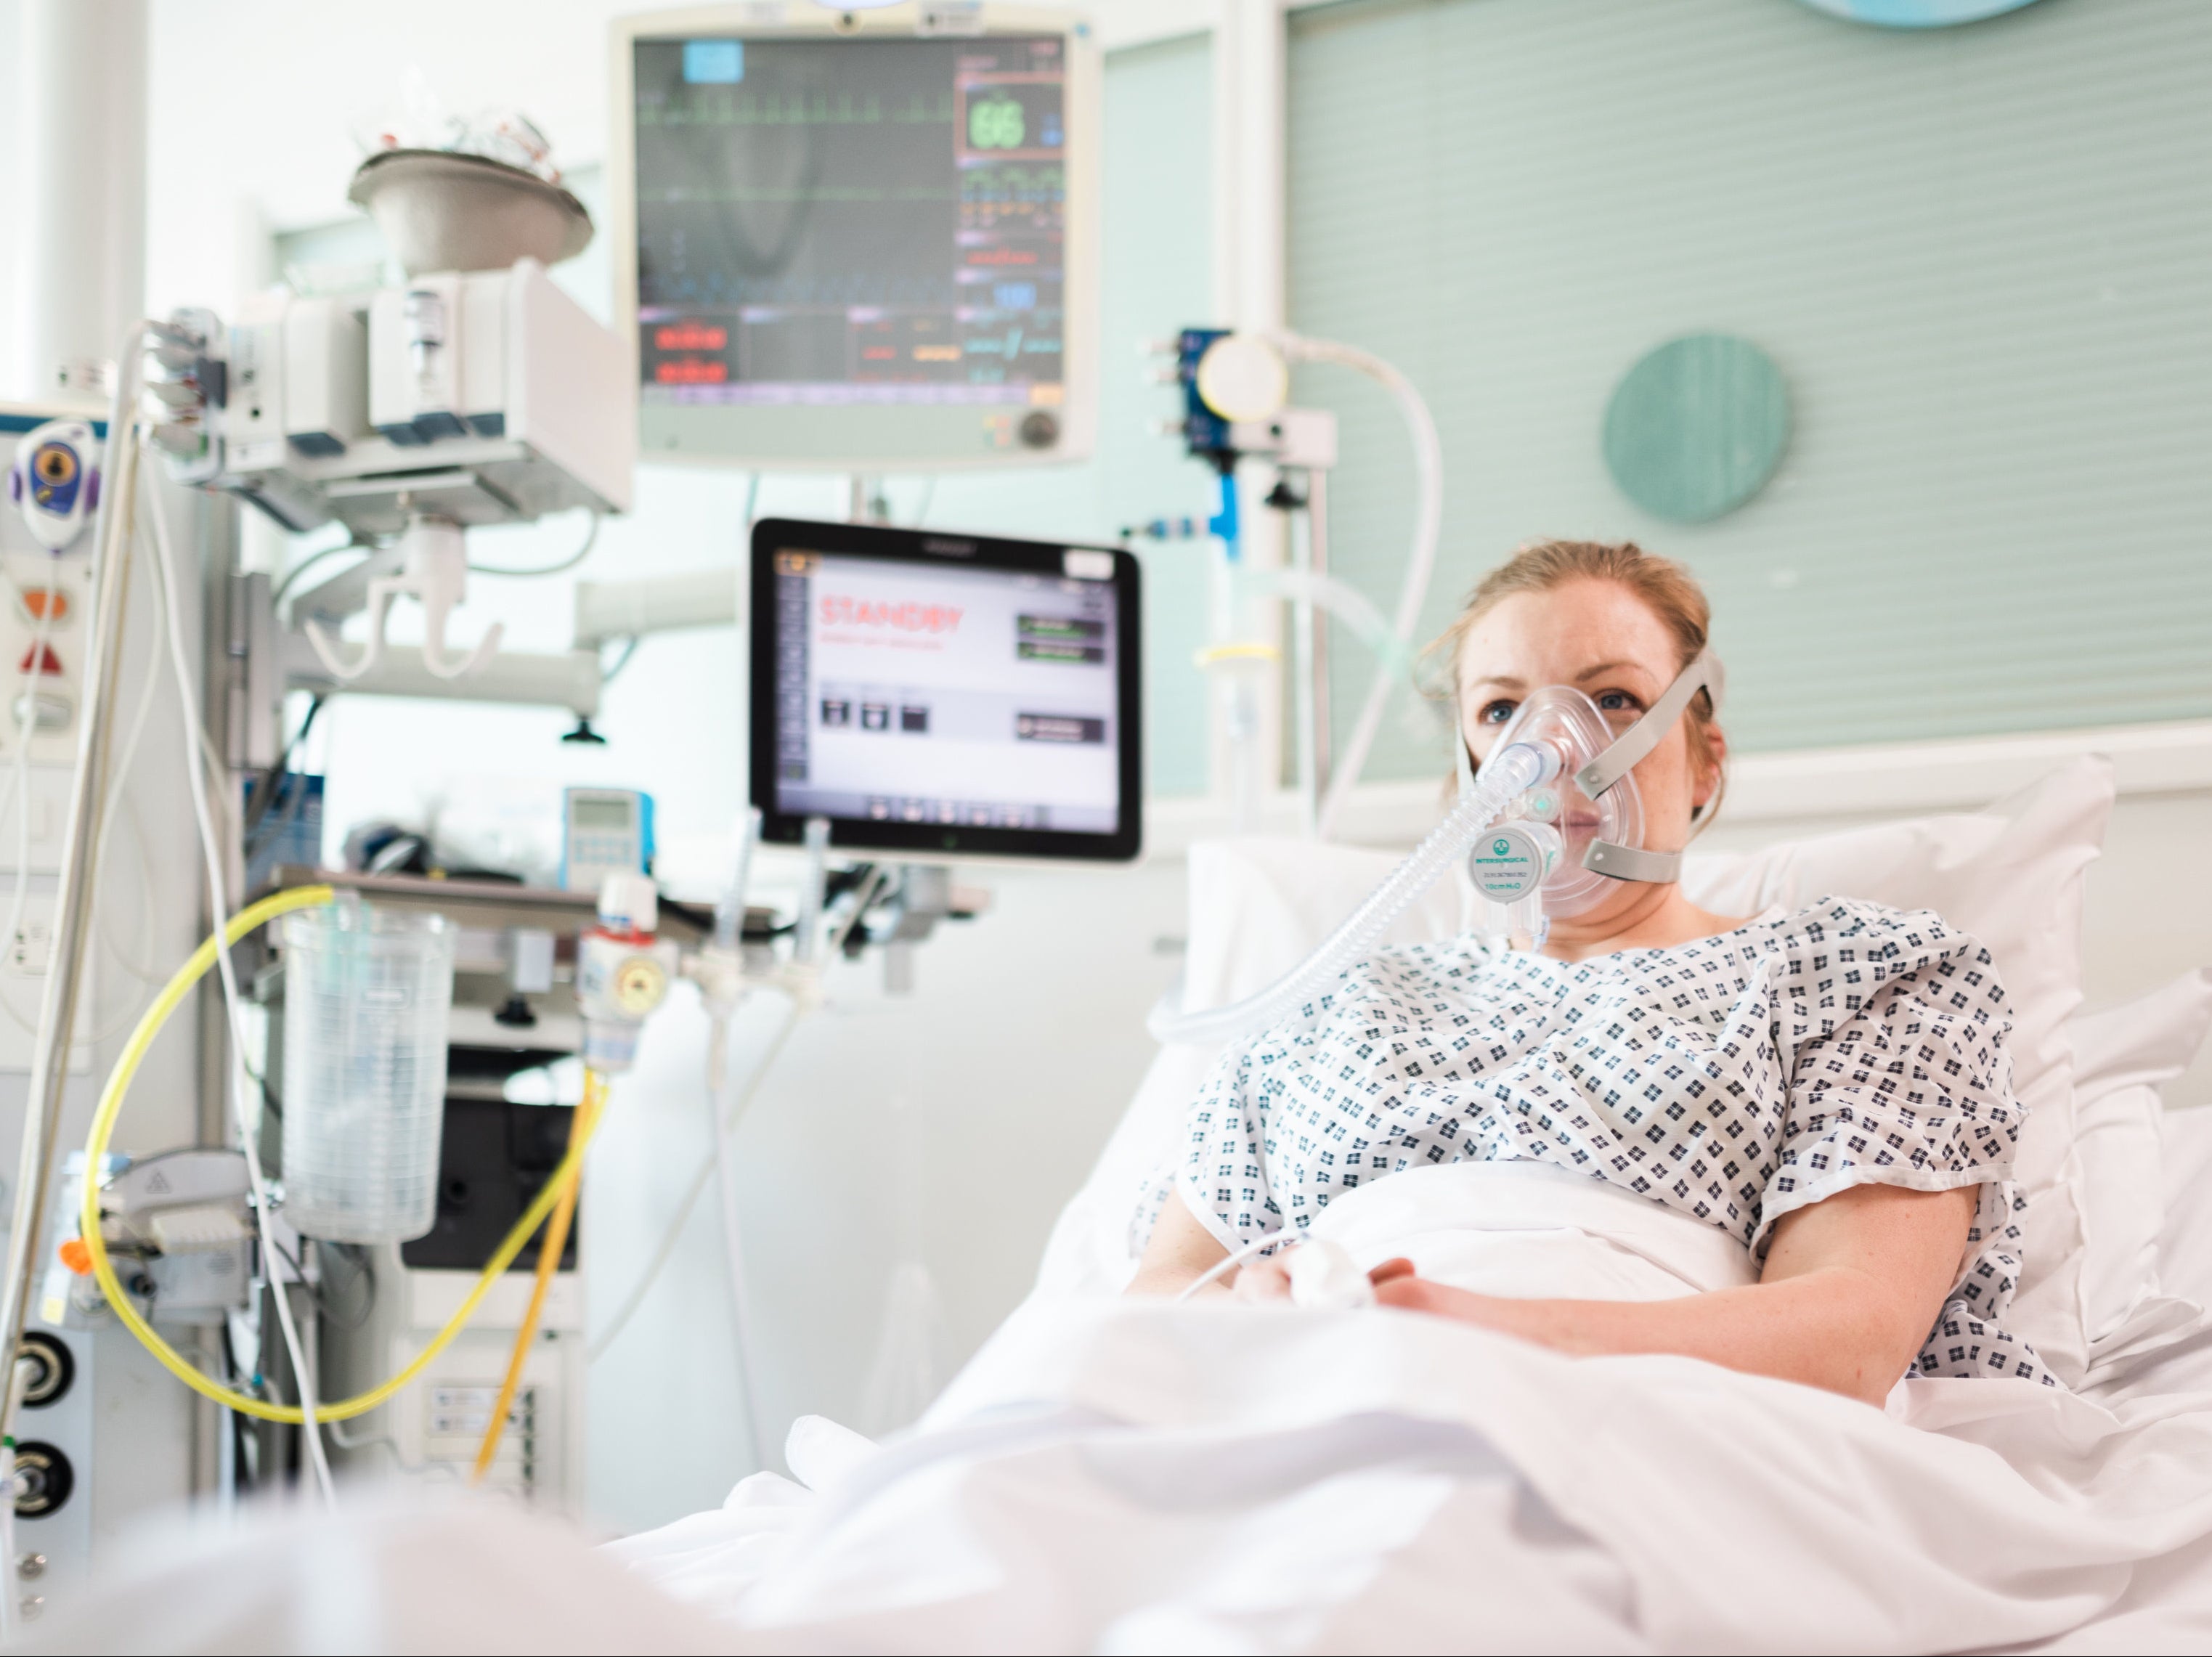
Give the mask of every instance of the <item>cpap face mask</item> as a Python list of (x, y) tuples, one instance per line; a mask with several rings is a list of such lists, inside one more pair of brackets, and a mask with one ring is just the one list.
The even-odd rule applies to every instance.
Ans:
[[(1465, 864), (1476, 890), (1499, 911), (1497, 931), (1528, 936), (1540, 948), (1552, 918), (1579, 914), (1601, 902), (1613, 880), (1664, 883), (1679, 878), (1682, 853), (1646, 847), (1644, 812), (1632, 771), (1673, 728), (1698, 690), (1709, 690), (1717, 709), (1722, 682), (1720, 665), (1709, 648), (1687, 665), (1647, 712), (1616, 725), (1583, 691), (1556, 684), (1534, 690), (1499, 731), (1492, 754), (1523, 744), (1557, 752), (1561, 761), (1555, 775), (1517, 794), (1471, 847)], [(1455, 745), (1462, 795), (1474, 786), (1475, 775), (1463, 735)]]

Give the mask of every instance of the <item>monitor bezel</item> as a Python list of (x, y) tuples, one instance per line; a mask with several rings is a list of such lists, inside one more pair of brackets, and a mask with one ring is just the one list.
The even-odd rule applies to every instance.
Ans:
[(1066, 554), (1074, 549), (1111, 555), (1116, 608), (1115, 700), (1119, 725), (1120, 826), (1113, 835), (883, 822), (869, 818), (830, 817), (832, 847), (905, 853), (898, 861), (1015, 860), (1127, 864), (1142, 856), (1144, 803), (1141, 577), (1137, 558), (1126, 549), (1071, 543), (1018, 540), (959, 532), (775, 518), (755, 522), (749, 543), (749, 789), (750, 803), (761, 810), (763, 840), (787, 845), (802, 841), (805, 816), (777, 810), (775, 796), (776, 630), (774, 555), (778, 550), (802, 550), (919, 565), (1064, 576)]
[[(975, 407), (917, 404), (661, 405), (638, 399), (639, 458), (659, 463), (790, 470), (896, 472), (983, 470), (1075, 463), (1091, 458), (1098, 430), (1100, 294), (1099, 232), (1102, 179), (1103, 55), (1095, 27), (1082, 15), (1043, 7), (988, 3), (941, 24), (937, 7), (908, 3), (852, 13), (793, 3), (780, 21), (763, 21), (759, 4), (741, 3), (617, 16), (609, 24), (611, 82), (606, 198), (614, 331), (624, 343), (632, 391), (641, 391), (636, 243), (634, 47), (639, 40), (712, 33), (736, 38), (836, 40), (1054, 35), (1062, 38), (1066, 70), (1065, 121), (1068, 137), (1066, 271), (1063, 281), (1064, 378), (1058, 440), (1047, 447), (978, 450), (972, 428), (959, 424)], [(895, 411), (944, 429), (944, 439), (872, 447), (846, 445)], [(1012, 404), (1006, 410), (1018, 415), (1036, 405)]]

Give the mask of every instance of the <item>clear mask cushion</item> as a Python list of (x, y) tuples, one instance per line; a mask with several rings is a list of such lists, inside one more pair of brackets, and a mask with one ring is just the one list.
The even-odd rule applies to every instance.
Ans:
[[(1617, 883), (1583, 866), (1583, 859), (1593, 839), (1637, 848), (1643, 845), (1644, 816), (1633, 775), (1624, 776), (1597, 799), (1587, 796), (1574, 783), (1575, 774), (1620, 736), (1587, 695), (1569, 686), (1547, 686), (1533, 692), (1498, 734), (1489, 750), (1493, 754), (1515, 743), (1541, 743), (1560, 754), (1564, 765), (1554, 780), (1521, 794), (1492, 828), (1479, 838), (1467, 858), (1469, 877), (1485, 898), (1524, 919), (1537, 905), (1545, 917), (1571, 917), (1594, 907)], [(1535, 933), (1544, 930), (1509, 919), (1508, 931)]]

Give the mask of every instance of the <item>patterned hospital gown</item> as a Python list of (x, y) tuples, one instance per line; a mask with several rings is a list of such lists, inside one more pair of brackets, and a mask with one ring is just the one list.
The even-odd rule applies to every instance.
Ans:
[[(1917, 1363), (1926, 1375), (2016, 1377), (2056, 1384), (2030, 1347), (2001, 1326), (2021, 1267), (2021, 1201), (2009, 1176), (2025, 1112), (2011, 1094), (2005, 993), (1987, 950), (1934, 914), (1833, 898), (1678, 947), (1630, 950), (1571, 963), (1468, 938), (1392, 949), (1354, 968), (1316, 1004), (1316, 1017), (1274, 1027), (1223, 1053), (1188, 1113), (1188, 1148), (1173, 1179), (1191, 1213), (1231, 1249), (1285, 1226), (1309, 1226), (1334, 1195), (1419, 1164), (1529, 1158), (1581, 1170), (1719, 1227), (1762, 1259), (1778, 1218), (1854, 1186), (1874, 1182), (1930, 1192), (1978, 1185), (1979, 1202), (1964, 1267)], [(1152, 1208), (1167, 1194), (1164, 1169)]]

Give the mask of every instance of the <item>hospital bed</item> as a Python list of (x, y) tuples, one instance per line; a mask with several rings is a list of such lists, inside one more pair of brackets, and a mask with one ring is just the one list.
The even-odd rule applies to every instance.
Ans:
[[(592, 1556), (512, 1516), (355, 1513), (336, 1528), (270, 1533), (229, 1620), (198, 1638), (167, 1614), (160, 1642), (178, 1649), (299, 1646), (337, 1588), (381, 1618), (373, 1644), (561, 1649), (609, 1641), (611, 1607), (633, 1614), (641, 1649), (2203, 1649), (2212, 1628), (2212, 1112), (2166, 1112), (2158, 1090), (2188, 1065), (2212, 1024), (2212, 975), (2192, 972), (2136, 1000), (2081, 1016), (2082, 885), (2113, 806), (2110, 768), (2084, 758), (1994, 806), (1698, 859), (1687, 882), (1709, 907), (1741, 913), (1834, 890), (1938, 909), (1991, 944), (2014, 1000), (2017, 1089), (2037, 1108), (2018, 1170), (2028, 1193), (2031, 1266), (2014, 1320), (2069, 1386), (1907, 1381), (1881, 1412), (1808, 1390), (1668, 1357), (1571, 1361), (1459, 1326), (1401, 1315), (1132, 1305), (1116, 1297), (1132, 1267), (1131, 1216), (1146, 1174), (1170, 1156), (1206, 1053), (1165, 1048), (1049, 1242), (1034, 1292), (912, 1434), (880, 1447), (818, 1418), (793, 1429), (785, 1476), (755, 1474), (723, 1506)], [(1284, 841), (1195, 847), (1187, 1003), (1231, 999), (1280, 972), (1389, 865), (1387, 854)], [(169, 1562), (103, 1605), (109, 1643), (149, 1629), (185, 1568)], [(1398, 924), (1401, 942), (1456, 931), (1463, 895), (1441, 885)]]

